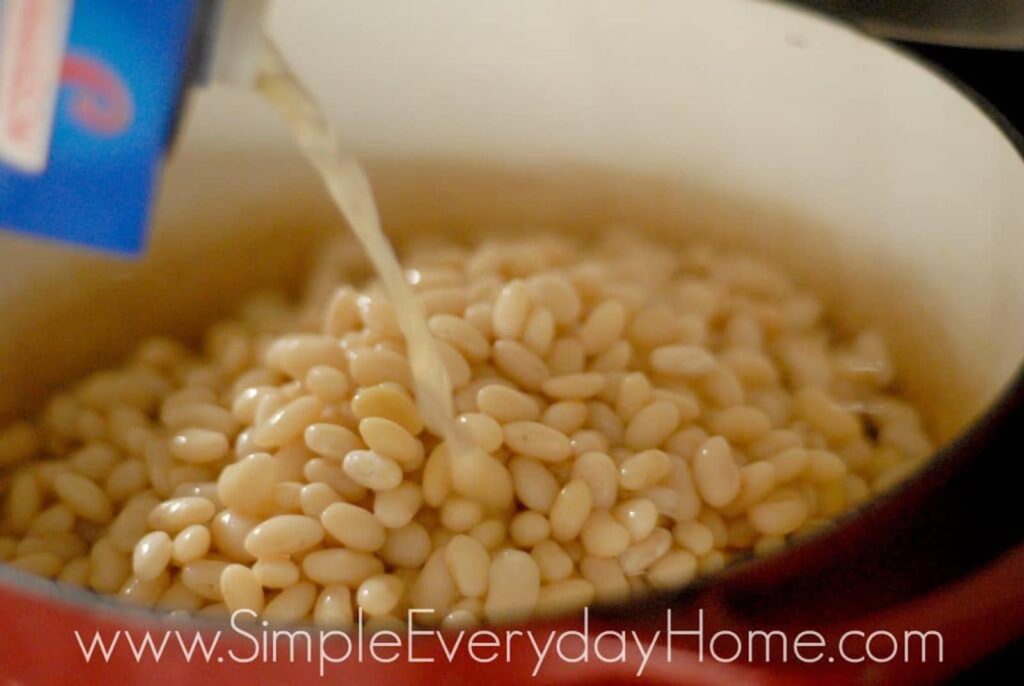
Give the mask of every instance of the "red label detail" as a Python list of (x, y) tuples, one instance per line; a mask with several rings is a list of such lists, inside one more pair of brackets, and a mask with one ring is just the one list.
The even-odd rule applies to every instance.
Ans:
[(124, 132), (134, 119), (134, 103), (130, 92), (122, 79), (112, 68), (94, 57), (72, 53), (65, 56), (61, 73), (61, 85), (69, 87), (71, 97), (68, 107), (73, 120), (87, 130), (100, 135), (113, 136)]

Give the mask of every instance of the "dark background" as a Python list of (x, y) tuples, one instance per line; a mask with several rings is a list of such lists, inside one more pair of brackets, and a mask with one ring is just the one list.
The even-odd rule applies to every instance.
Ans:
[(1003, 112), (1016, 126), (1018, 130), (1024, 130), (1024, 49), (1019, 51), (985, 50), (947, 47), (902, 43), (903, 47), (938, 65), (960, 79)]

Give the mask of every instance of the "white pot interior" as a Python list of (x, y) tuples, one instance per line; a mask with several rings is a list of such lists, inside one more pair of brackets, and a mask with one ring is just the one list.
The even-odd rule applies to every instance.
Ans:
[[(368, 157), (387, 228), (397, 234), (504, 226), (587, 229), (621, 221), (674, 236), (738, 244), (779, 261), (823, 293), (843, 323), (877, 322), (894, 345), (909, 393), (924, 403), (940, 436), (950, 438), (995, 399), (1024, 358), (1024, 273), (1016, 267), (1024, 249), (1024, 164), (1006, 137), (979, 109), (927, 69), (849, 30), (781, 5), (741, 0), (577, 0), (507, 3), (490, 0), (379, 1), (311, 0), (278, 4), (271, 16), (272, 29), (356, 150)], [(151, 252), (135, 264), (3, 235), (0, 248), (0, 415), (18, 414), (57, 384), (127, 353), (142, 334), (157, 331), (193, 335), (256, 286), (297, 286), (317, 240), (338, 221), (268, 107), (251, 95), (221, 89), (197, 94), (168, 168)]]

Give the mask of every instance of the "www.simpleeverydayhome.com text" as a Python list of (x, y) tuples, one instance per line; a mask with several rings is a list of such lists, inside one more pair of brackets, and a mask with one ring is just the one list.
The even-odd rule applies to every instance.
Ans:
[[(125, 650), (135, 662), (194, 661), (213, 665), (286, 662), (316, 664), (322, 677), (331, 666), (352, 661), (386, 663), (405, 661), (411, 664), (468, 661), (484, 664), (507, 664), (526, 660), (532, 664), (531, 675), (538, 676), (546, 664), (556, 660), (571, 664), (586, 662), (636, 664), (636, 675), (641, 677), (652, 658), (669, 662), (683, 640), (700, 662), (707, 660), (723, 663), (757, 661), (769, 664), (836, 662), (882, 664), (896, 661), (922, 663), (943, 660), (944, 636), (936, 630), (891, 631), (848, 631), (831, 642), (821, 633), (810, 629), (789, 634), (778, 630), (706, 631), (702, 609), (688, 625), (667, 610), (664, 625), (641, 632), (632, 629), (592, 628), (585, 609), (581, 629), (553, 629), (479, 628), (447, 633), (415, 625), (430, 610), (408, 610), (409, 626), (403, 631), (365, 629), (361, 610), (351, 631), (299, 628), (269, 629), (266, 622), (255, 624), (253, 612), (241, 610), (231, 615), (230, 630), (206, 631), (179, 629), (139, 632), (120, 630), (83, 635), (77, 630), (73, 633), (85, 662), (108, 662)], [(225, 633), (236, 639), (222, 644)]]

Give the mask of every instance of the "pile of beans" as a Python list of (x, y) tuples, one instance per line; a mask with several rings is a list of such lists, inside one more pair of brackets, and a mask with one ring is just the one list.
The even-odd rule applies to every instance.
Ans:
[(442, 440), (425, 428), (414, 399), (411, 372), (392, 307), (372, 282), (361, 291), (334, 280), (329, 298), (311, 296), (297, 306), (268, 295), (248, 300), (235, 318), (213, 325), (198, 353), (164, 337), (145, 341), (122, 367), (97, 372), (53, 398), (41, 414), (0, 430), (0, 464), (4, 464), (0, 560), (29, 572), (172, 612), (218, 615), (247, 608), (272, 621), (347, 626), (358, 610), (379, 624), (403, 622), (408, 608), (434, 610), (417, 621), (451, 628), (556, 613), (689, 583), (743, 554), (772, 552), (903, 479), (929, 457), (933, 448), (914, 407), (898, 395), (891, 360), (881, 337), (870, 329), (842, 337), (824, 318), (820, 301), (761, 260), (702, 247), (674, 250), (622, 232), (585, 245), (554, 237), (487, 241), (470, 248), (448, 245), (413, 252), (406, 273), (422, 299), (454, 392), (458, 426), (488, 456), (487, 469), (467, 475)]

